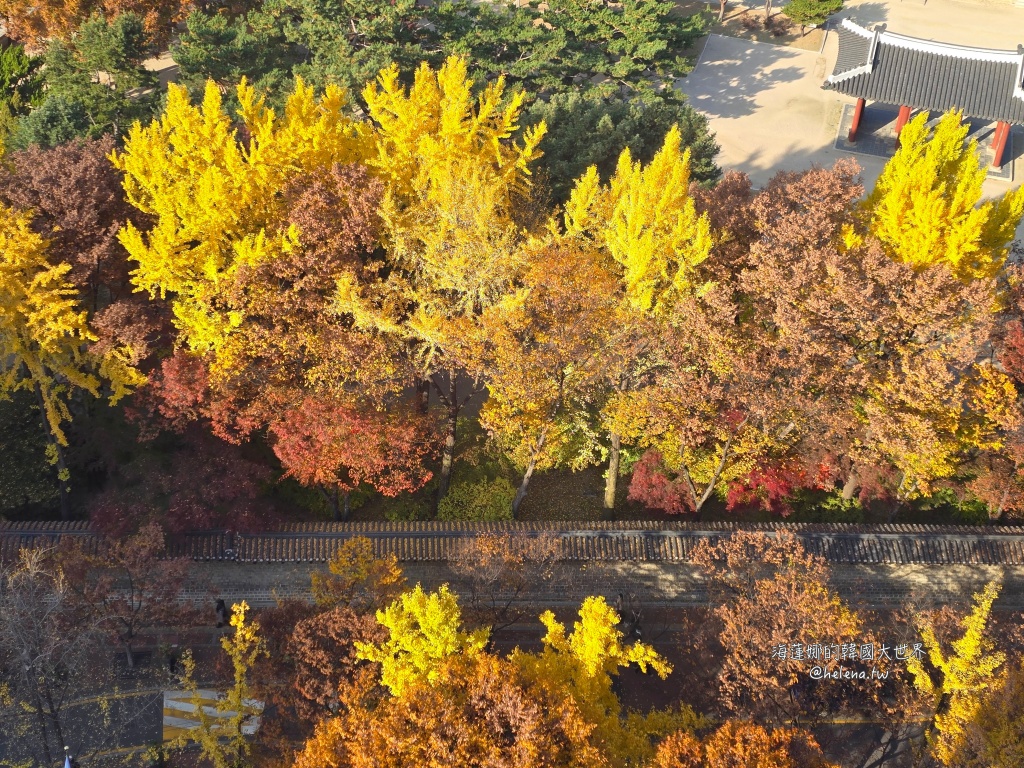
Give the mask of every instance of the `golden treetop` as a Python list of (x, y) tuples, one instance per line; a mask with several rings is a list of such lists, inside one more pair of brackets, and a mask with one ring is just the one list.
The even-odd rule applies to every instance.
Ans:
[(689, 192), (690, 150), (681, 148), (681, 134), (675, 125), (666, 135), (662, 147), (648, 165), (633, 161), (628, 148), (621, 153), (615, 172), (607, 185), (601, 185), (596, 167), (592, 167), (578, 180), (565, 209), (564, 228), (566, 236), (587, 236), (603, 248), (619, 267), (629, 300), (639, 311), (666, 311), (677, 297), (699, 290), (694, 269), (709, 257), (713, 243), (709, 221), (705, 214), (698, 215)]
[(963, 112), (951, 111), (943, 116), (932, 130), (928, 124), (928, 113), (922, 113), (908, 123), (901, 132), (899, 149), (887, 164), (864, 206), (870, 233), (880, 240), (890, 257), (920, 270), (937, 263), (945, 263), (962, 281), (994, 276), (1003, 265), (1016, 228), (1024, 214), (1024, 186), (1009, 191), (996, 201), (981, 202), (983, 184), (988, 170), (979, 163), (976, 140), (965, 141), (969, 128), (962, 122)]
[(199, 352), (215, 348), (227, 330), (241, 322), (241, 318), (220, 312), (216, 306), (217, 290), (240, 263), (251, 264), (295, 245), (297, 232), (276, 233), (270, 230), (280, 216), (280, 189), (295, 175), (361, 159), (366, 151), (365, 127), (342, 114), (346, 99), (338, 87), (329, 87), (321, 99), (315, 99), (312, 89), (297, 78), (295, 90), (288, 98), (283, 117), (276, 114), (245, 80), (238, 86), (239, 114), (249, 141), (242, 141), (225, 111), (215, 82), (208, 81), (201, 105), (192, 104), (185, 89), (171, 83), (163, 116), (144, 127), (138, 122), (131, 128), (123, 151), (111, 154), (112, 163), (125, 174), (124, 186), (128, 202), (157, 219), (152, 229), (144, 234), (130, 223), (117, 234), (137, 266), (132, 278), (137, 288), (163, 297), (172, 293), (176, 321), (190, 347)]
[(400, 199), (438, 183), (438, 175), (478, 158), (492, 168), (494, 176), (511, 190), (524, 192), (530, 163), (540, 156), (538, 146), (547, 129), (543, 122), (525, 131), (522, 146), (510, 141), (519, 128), (519, 119), (525, 95), (522, 91), (514, 93), (502, 108), (506, 87), (502, 77), (489, 84), (475, 101), (472, 95), (473, 82), (468, 76), (466, 58), (451, 55), (437, 72), (424, 61), (415, 73), (413, 85), (408, 91), (399, 84), (399, 68), (394, 64), (381, 72), (376, 83), (368, 83), (363, 94), (370, 116), (376, 124), (376, 156), (368, 162), (380, 170)]

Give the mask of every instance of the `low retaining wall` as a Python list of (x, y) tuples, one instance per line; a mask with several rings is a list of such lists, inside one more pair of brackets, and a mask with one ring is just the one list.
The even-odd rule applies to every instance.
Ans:
[[(435, 522), (383, 524), (379, 523), (295, 524), (281, 531), (252, 534), (201, 532), (169, 537), (168, 556), (190, 557), (197, 562), (181, 597), (201, 605), (217, 598), (264, 607), (285, 599), (311, 599), (310, 578), (345, 540), (358, 535), (371, 539), (378, 554), (393, 553), (399, 558), (408, 581), (431, 589), (448, 582), (457, 592), (467, 593), (469, 586), (446, 562), (463, 540), (480, 534), (505, 532), (519, 536), (555, 536), (563, 554), (549, 577), (531, 580), (516, 602), (532, 605), (576, 607), (585, 595), (602, 594), (613, 600), (618, 593), (638, 596), (644, 604), (669, 608), (705, 604), (709, 597), (703, 572), (689, 561), (689, 554), (699, 540), (725, 537), (735, 530), (792, 531), (811, 549), (831, 561), (832, 585), (841, 596), (857, 604), (882, 607), (913, 601), (920, 603), (965, 603), (991, 579), (1004, 586), (997, 607), (1016, 611), (1024, 607), (1024, 533), (1021, 529), (900, 525), (870, 526), (848, 525), (697, 523), (636, 521), (462, 524)], [(55, 545), (62, 537), (74, 537), (88, 547), (100, 548), (103, 540), (83, 523), (28, 524), (0, 522), (0, 556), (13, 557), (21, 547)]]
[[(835, 564), (1003, 565), (1024, 567), (1024, 528), (1011, 527), (767, 523), (757, 524), (648, 521), (583, 521), (468, 523), (431, 521), (408, 523), (311, 523), (290, 525), (279, 531), (243, 534), (226, 531), (194, 532), (168, 536), (167, 556), (210, 562), (269, 563), (325, 563), (345, 540), (358, 536), (370, 538), (378, 555), (393, 554), (403, 563), (449, 561), (464, 539), (487, 533), (507, 533), (514, 536), (551, 537), (559, 543), (561, 560), (573, 562), (641, 562), (686, 563), (698, 541), (717, 540), (737, 530), (790, 531), (799, 537), (810, 551)], [(53, 545), (63, 537), (73, 536), (89, 547), (100, 547), (103, 540), (84, 523), (0, 523), (0, 557), (11, 557), (22, 547)]]

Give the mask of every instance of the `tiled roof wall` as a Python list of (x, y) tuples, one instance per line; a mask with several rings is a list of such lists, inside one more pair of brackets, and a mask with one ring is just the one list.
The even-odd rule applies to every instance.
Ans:
[[(810, 551), (836, 563), (886, 563), (1024, 565), (1024, 528), (1004, 527), (761, 523), (753, 524), (644, 521), (501, 523), (457, 523), (433, 521), (412, 523), (321, 523), (291, 524), (280, 531), (238, 535), (223, 531), (199, 532), (169, 536), (167, 554), (172, 557), (187, 557), (200, 561), (234, 561), (254, 563), (327, 562), (344, 540), (356, 535), (370, 538), (378, 555), (393, 553), (403, 562), (450, 560), (464, 540), (480, 533), (507, 533), (519, 536), (552, 536), (558, 540), (563, 561), (612, 561), (687, 562), (694, 546), (702, 539), (715, 539), (739, 529), (769, 531), (788, 530), (798, 535)], [(93, 550), (102, 546), (102, 538), (90, 531), (86, 523), (0, 523), (0, 557), (13, 558), (23, 546), (54, 546), (62, 537), (72, 536)]]

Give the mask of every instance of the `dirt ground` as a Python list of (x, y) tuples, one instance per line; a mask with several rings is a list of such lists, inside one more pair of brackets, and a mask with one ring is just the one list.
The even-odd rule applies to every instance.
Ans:
[[(793, 24), (779, 9), (773, 9), (768, 28), (764, 23), (764, 7), (753, 8), (729, 2), (723, 23), (717, 23), (718, 7), (716, 3), (701, 2), (697, 0), (678, 0), (676, 5), (680, 12), (688, 15), (704, 11), (709, 13), (715, 20), (707, 33), (724, 35), (750, 41), (769, 43), (805, 50), (820, 51), (824, 38), (824, 30), (807, 28), (802, 33), (799, 25)], [(686, 53), (697, 61), (708, 38), (706, 34), (696, 42), (694, 48)]]

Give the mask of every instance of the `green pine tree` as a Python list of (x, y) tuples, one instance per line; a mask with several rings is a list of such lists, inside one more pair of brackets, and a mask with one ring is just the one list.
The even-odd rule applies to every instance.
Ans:
[(153, 114), (158, 99), (156, 75), (144, 68), (143, 62), (150, 55), (141, 18), (133, 13), (126, 13), (109, 22), (101, 16), (94, 16), (84, 23), (70, 42), (52, 41), (45, 55), (46, 99), (56, 98), (80, 105), (89, 120), (84, 134), (94, 137), (107, 133), (119, 134), (126, 132), (134, 120), (145, 120)]
[(793, 21), (801, 25), (801, 34), (804, 34), (805, 28), (809, 25), (814, 26), (824, 23), (829, 16), (841, 10), (844, 0), (790, 0), (784, 9), (784, 13)]

